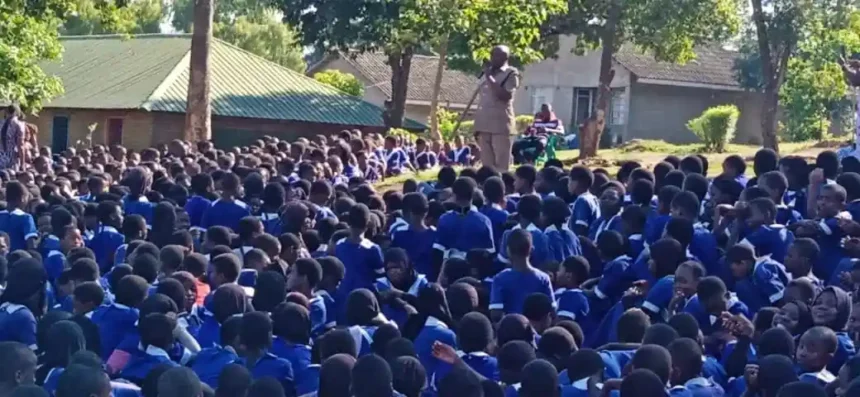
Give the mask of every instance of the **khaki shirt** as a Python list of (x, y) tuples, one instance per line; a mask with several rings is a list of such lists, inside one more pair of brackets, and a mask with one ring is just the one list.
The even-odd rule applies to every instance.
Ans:
[(480, 98), (478, 104), (478, 108), (474, 120), (474, 130), (477, 132), (484, 132), (494, 134), (510, 134), (514, 133), (515, 127), (515, 117), (513, 105), (513, 95), (519, 84), (519, 72), (513, 67), (507, 66), (493, 75), (497, 83), (504, 81), (503, 88), (512, 94), (511, 99), (506, 101), (500, 99), (496, 96), (491, 88), (487, 79), (483, 79), (480, 88)]

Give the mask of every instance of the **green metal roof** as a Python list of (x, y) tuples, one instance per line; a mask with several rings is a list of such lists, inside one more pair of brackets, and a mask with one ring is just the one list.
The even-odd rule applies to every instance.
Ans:
[[(186, 106), (191, 39), (190, 35), (157, 35), (117, 36), (76, 36), (62, 37), (61, 41), (65, 49), (62, 60), (43, 65), (46, 73), (60, 76), (66, 93), (47, 104), (48, 108), (109, 109), (138, 109), (152, 111), (184, 113)], [(381, 108), (356, 97), (347, 94), (222, 41), (214, 39), (210, 55), (211, 79), (211, 98), (213, 115), (222, 116), (364, 126), (382, 126)], [(426, 126), (412, 120), (406, 120), (406, 127), (418, 129)]]

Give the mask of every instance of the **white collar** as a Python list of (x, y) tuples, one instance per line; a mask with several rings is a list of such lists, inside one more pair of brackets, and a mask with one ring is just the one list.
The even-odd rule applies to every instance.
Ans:
[(571, 386), (576, 389), (586, 391), (584, 390), (588, 390), (588, 383), (589, 377), (587, 377), (575, 381), (571, 383)]
[(408, 291), (406, 292), (410, 295), (415, 296), (417, 297), (419, 292), (420, 287), (424, 284), (426, 280), (426, 276), (422, 274), (417, 274), (416, 279), (410, 287)]
[(703, 377), (697, 377), (687, 381), (683, 386), (688, 389), (690, 386), (694, 386), (707, 387), (712, 386), (712, 385), (711, 381)]
[(620, 260), (630, 260), (631, 258), (629, 256), (625, 255), (621, 255), (613, 259), (612, 262)]
[(628, 240), (634, 241), (638, 241), (642, 240), (643, 237), (642, 234), (635, 234), (628, 236)]
[(429, 316), (426, 321), (425, 323), (425, 327), (437, 327), (441, 328), (448, 329), (448, 327), (445, 323), (438, 319), (432, 316)]
[(18, 311), (26, 308), (25, 306), (8, 302), (1, 304), (0, 306), (0, 310), (3, 310), (7, 312), (5, 313), (11, 314)]
[(560, 229), (555, 225), (554, 224), (549, 226), (545, 229), (545, 232), (557, 231), (561, 230), (562, 231), (570, 231), (569, 226), (568, 228), (567, 223), (563, 223)]
[(481, 351), (474, 352), (468, 353), (458, 350), (457, 353), (458, 357), (462, 358), (466, 356), (477, 357), (489, 357), (489, 354), (485, 352)]
[(117, 229), (111, 226), (105, 225), (101, 225), (100, 230), (100, 232), (102, 232), (106, 231), (112, 233), (119, 233)]
[(164, 350), (155, 346), (151, 345), (150, 345), (146, 347), (145, 352), (146, 354), (151, 356), (162, 357), (170, 359), (169, 354)]
[[(533, 223), (530, 223), (525, 229), (530, 232), (540, 231), (542, 230)], [(515, 230), (522, 229), (522, 226), (518, 224), (513, 227), (512, 230)]]

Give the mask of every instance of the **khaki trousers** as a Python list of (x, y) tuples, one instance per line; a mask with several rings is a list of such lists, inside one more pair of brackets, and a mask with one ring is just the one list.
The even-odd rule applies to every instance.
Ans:
[(512, 143), (510, 134), (506, 133), (501, 134), (497, 133), (479, 132), (477, 135), (477, 142), (481, 152), (481, 161), (483, 165), (490, 166), (501, 172), (507, 171), (511, 163), (511, 149)]

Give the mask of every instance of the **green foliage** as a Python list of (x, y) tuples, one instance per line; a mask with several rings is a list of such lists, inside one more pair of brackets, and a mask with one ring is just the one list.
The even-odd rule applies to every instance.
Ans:
[(219, 23), (214, 25), (213, 32), (214, 36), (218, 38), (294, 71), (304, 73), (306, 67), (301, 46), (298, 41), (297, 33), (287, 25), (271, 18), (259, 23), (253, 22), (250, 17), (240, 16), (231, 23)]
[(515, 117), (515, 134), (519, 134), (523, 132), (533, 124), (534, 120), (534, 116), (530, 115), (520, 115)]
[(457, 136), (466, 136), (471, 134), (471, 128), (475, 124), (472, 122), (470, 126), (463, 122), (455, 132), (455, 127), (460, 115), (458, 112), (450, 111), (445, 108), (440, 106), (437, 110), (437, 114), (439, 133), (444, 141), (452, 141)]
[(358, 97), (362, 97), (364, 93), (364, 86), (354, 75), (336, 70), (326, 70), (328, 71), (319, 72), (314, 74), (313, 78), (319, 82), (323, 83), (349, 94)]
[(705, 151), (716, 152), (723, 152), (726, 146), (733, 137), (740, 114), (739, 109), (733, 105), (724, 105), (707, 109), (700, 117), (690, 120), (687, 124), (687, 128), (693, 132), (701, 139), (704, 144)]
[(159, 33), (161, 20), (167, 11), (163, 6), (161, 0), (137, 0), (131, 1), (124, 7), (116, 8), (109, 19), (105, 18), (101, 0), (74, 0), (75, 6), (75, 12), (69, 15), (61, 28), (61, 35), (85, 35), (122, 33), (126, 34)]
[(58, 40), (58, 29), (63, 19), (74, 6), (71, 0), (49, 0), (36, 3), (28, 1), (15, 0), (0, 2), (0, 102), (17, 102), (30, 112), (38, 111), (44, 101), (62, 93), (62, 85), (58, 78), (46, 75), (39, 66), (40, 62), (59, 58), (63, 49)]
[[(268, 7), (269, 1), (245, 0), (217, 0), (213, 20), (217, 24), (224, 23), (228, 24), (233, 22), (239, 17), (244, 16), (257, 23), (262, 23), (267, 19), (271, 19), (270, 9)], [(192, 32), (193, 21), (194, 17), (193, 11), (194, 5), (194, 0), (173, 0), (171, 25), (178, 31), (187, 32)]]
[[(621, 3), (622, 10), (615, 41), (616, 48), (622, 44), (631, 43), (642, 49), (649, 51), (659, 60), (684, 63), (696, 58), (693, 48), (697, 45), (719, 42), (733, 37), (740, 27), (740, 21), (737, 0), (625, 0)], [(570, 0), (570, 11), (567, 18), (554, 21), (556, 30), (577, 34), (577, 53), (600, 47), (604, 23), (608, 19), (611, 3), (618, 0)]]

